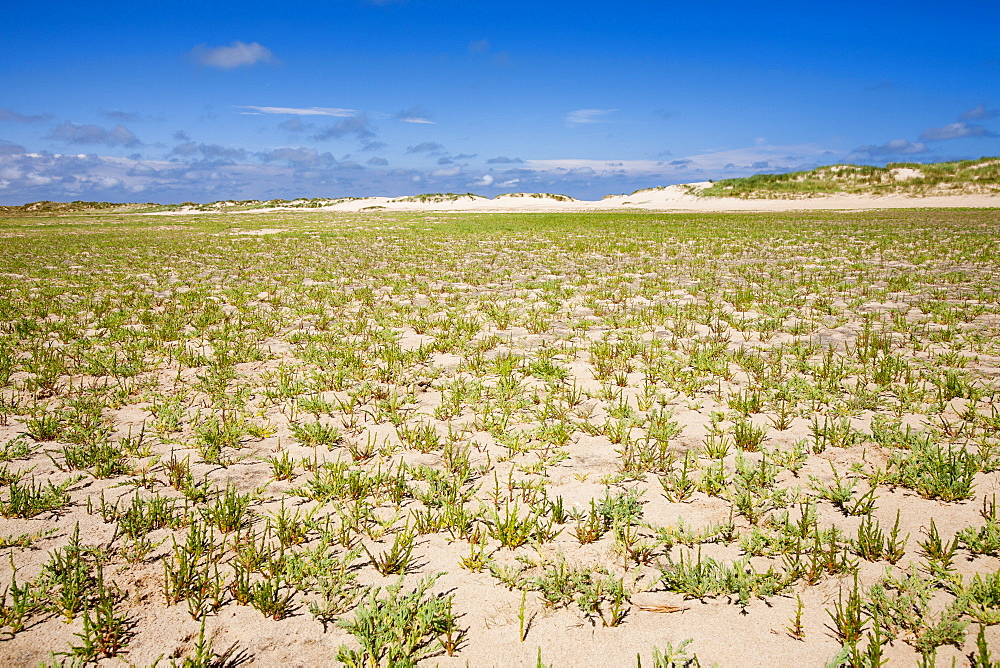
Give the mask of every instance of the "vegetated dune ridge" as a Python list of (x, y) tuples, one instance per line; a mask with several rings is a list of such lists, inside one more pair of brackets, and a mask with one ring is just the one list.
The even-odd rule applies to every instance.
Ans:
[(995, 657), (1000, 647), (1000, 410), (1000, 210), (720, 214), (624, 212), (528, 216), (294, 213), (260, 215), (202, 214), (151, 225), (148, 218), (120, 214), (1, 219), (0, 306), (0, 666), (37, 665), (59, 651), (106, 666), (143, 666), (224, 652), (246, 666), (386, 665), (419, 661), (421, 666), (636, 666), (682, 666), (696, 653), (703, 665), (822, 666), (841, 652), (867, 652), (897, 665), (966, 663), (982, 626)]
[(831, 165), (804, 172), (761, 174), (750, 177), (656, 187), (590, 201), (552, 193), (506, 193), (489, 198), (474, 194), (439, 193), (392, 197), (353, 197), (276, 200), (222, 201), (200, 204), (190, 202), (178, 205), (140, 204), (117, 204), (102, 202), (36, 202), (14, 207), (0, 207), (0, 215), (43, 215), (103, 212), (171, 214), (297, 211), (451, 211), (514, 212), (602, 211), (628, 209), (663, 211), (745, 211), (856, 210), (912, 208), (1000, 208), (1000, 158), (985, 157), (975, 160), (939, 163), (891, 163), (886, 166)]

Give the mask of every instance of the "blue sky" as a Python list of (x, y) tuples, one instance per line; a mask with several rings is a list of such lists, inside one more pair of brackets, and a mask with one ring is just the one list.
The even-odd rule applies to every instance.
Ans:
[(0, 34), (0, 204), (16, 204), (43, 199), (165, 202), (409, 194), (425, 192), (557, 192), (590, 199), (646, 187), (798, 169), (833, 163), (929, 162), (1000, 154), (1000, 2), (991, 1), (743, 2), (459, 2), (451, 0), (340, 0), (282, 3), (179, 0), (171, 3), (77, 2), (6, 3)]

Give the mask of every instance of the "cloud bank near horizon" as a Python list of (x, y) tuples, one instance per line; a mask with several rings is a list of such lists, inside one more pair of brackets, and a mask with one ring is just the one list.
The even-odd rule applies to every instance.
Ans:
[[(231, 118), (260, 118), (293, 142), (246, 145), (196, 141), (187, 130), (173, 130), (171, 141), (147, 143), (122, 123), (113, 126), (52, 120), (54, 115), (4, 109), (0, 120), (36, 127), (55, 150), (32, 151), (21, 143), (0, 139), (0, 204), (19, 204), (36, 200), (192, 201), (384, 195), (396, 196), (425, 192), (463, 192), (474, 188), (489, 196), (514, 191), (560, 192), (584, 200), (651, 187), (769, 173), (799, 171), (839, 162), (874, 164), (916, 159), (929, 162), (950, 157), (936, 148), (960, 140), (982, 141), (997, 136), (986, 126), (995, 116), (983, 103), (958, 115), (966, 119), (924, 129), (915, 140), (897, 138), (848, 150), (818, 143), (774, 145), (759, 137), (751, 145), (679, 155), (660, 150), (657, 157), (635, 159), (537, 158), (526, 155), (472, 151), (455, 152), (436, 139), (424, 138), (431, 127), (419, 133), (388, 131), (377, 120), (417, 128), (436, 125), (425, 109), (415, 105), (394, 114), (360, 111), (346, 107), (241, 105), (232, 107)], [(574, 112), (577, 125), (592, 125), (618, 110), (585, 109)], [(105, 117), (130, 121), (149, 128), (158, 121), (133, 112), (102, 113)], [(80, 147), (89, 152), (74, 154), (64, 149)]]
[[(453, 154), (438, 142), (421, 142), (405, 149), (412, 158), (432, 160), (429, 166), (396, 166), (378, 155), (361, 161), (307, 146), (281, 146), (262, 151), (185, 140), (160, 157), (49, 153), (29, 153), (22, 145), (0, 144), (0, 202), (15, 204), (44, 199), (166, 202), (349, 196), (396, 196), (426, 192), (465, 192), (472, 189), (491, 197), (504, 192), (557, 192), (581, 199), (600, 199), (606, 195), (658, 186), (721, 179), (758, 173), (806, 170), (835, 161), (836, 154), (818, 145), (775, 146), (764, 144), (661, 160), (529, 159), (501, 156), (487, 158), (472, 154)], [(104, 138), (102, 133), (94, 132), (94, 141)]]

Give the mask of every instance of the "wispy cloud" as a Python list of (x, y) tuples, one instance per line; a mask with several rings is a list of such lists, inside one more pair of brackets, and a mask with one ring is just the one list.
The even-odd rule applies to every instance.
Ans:
[(6, 155), (23, 154), (27, 152), (23, 146), (4, 140), (0, 140), (0, 155)]
[(110, 111), (101, 111), (100, 114), (106, 118), (120, 122), (135, 122), (145, 120), (142, 114), (135, 112), (129, 112), (118, 110), (112, 110)]
[(490, 42), (484, 38), (480, 40), (473, 40), (468, 43), (468, 49), (470, 53), (479, 54), (483, 54), (489, 51), (490, 47)]
[(984, 104), (980, 104), (975, 107), (963, 113), (958, 119), (962, 121), (969, 120), (987, 120), (1000, 116), (1000, 110), (996, 109), (988, 109)]
[(580, 173), (584, 172), (596, 175), (612, 172), (627, 172), (633, 174), (650, 174), (663, 172), (663, 162), (650, 160), (623, 160), (619, 161), (588, 159), (568, 159), (530, 160), (524, 161), (527, 168), (536, 171), (543, 171), (557, 173)]
[(189, 156), (198, 152), (198, 143), (191, 141), (186, 141), (173, 148), (172, 153), (183, 156)]
[(522, 164), (524, 161), (521, 159), (516, 157), (514, 158), (510, 158), (506, 156), (496, 156), (498, 157), (491, 158), (486, 161), (487, 164)]
[(352, 136), (361, 141), (371, 145), (376, 136), (375, 131), (368, 119), (367, 114), (358, 114), (338, 121), (332, 125), (327, 126), (312, 136), (315, 141), (325, 141), (329, 139), (338, 139), (342, 137)]
[(619, 110), (616, 109), (579, 109), (568, 113), (565, 118), (566, 123), (572, 125), (587, 124), (605, 122), (604, 117)]
[(0, 121), (11, 121), (23, 123), (31, 123), (47, 121), (52, 119), (51, 114), (44, 114), (26, 115), (11, 109), (0, 107)]
[(852, 152), (852, 154), (874, 157), (881, 157), (907, 155), (923, 153), (927, 151), (927, 145), (921, 142), (913, 142), (903, 139), (894, 139), (886, 142), (880, 145), (865, 145), (855, 148)]
[(141, 144), (137, 137), (126, 127), (119, 124), (110, 129), (90, 124), (77, 124), (67, 121), (59, 124), (47, 138), (54, 140), (76, 144), (91, 145), (122, 146), (137, 146)]
[(196, 62), (204, 66), (213, 67), (227, 70), (261, 63), (274, 62), (275, 58), (271, 50), (257, 42), (247, 43), (238, 40), (227, 46), (209, 47), (205, 45), (196, 46), (190, 53)]
[(416, 145), (407, 147), (406, 152), (412, 154), (425, 153), (431, 155), (441, 155), (446, 153), (445, 147), (441, 144), (437, 142), (423, 142)]
[(920, 139), (926, 141), (938, 141), (964, 138), (975, 137), (984, 137), (995, 136), (988, 129), (980, 125), (970, 124), (963, 122), (957, 122), (940, 127), (927, 129), (920, 135)]
[(219, 162), (236, 162), (245, 160), (248, 154), (244, 149), (224, 146), (216, 144), (198, 144), (194, 142), (186, 142), (176, 146), (173, 150), (174, 154), (182, 156), (192, 156), (199, 153), (205, 160)]
[(314, 130), (316, 125), (304, 122), (301, 118), (296, 116), (279, 124), (279, 127), (291, 133), (299, 133)]
[(248, 110), (240, 113), (249, 114), (263, 114), (311, 116), (350, 117), (357, 114), (358, 110), (339, 108), (317, 107), (308, 107), (304, 108), (294, 107), (283, 107), (263, 106), (243, 105), (236, 108)]
[(429, 114), (419, 106), (415, 106), (399, 112), (394, 116), (396, 120), (409, 123), (422, 124), (434, 124), (435, 122), (429, 118)]
[(429, 176), (433, 178), (444, 178), (457, 176), (462, 173), (462, 167), (457, 165), (448, 167), (432, 171)]
[(760, 145), (706, 152), (682, 157), (668, 162), (657, 160), (605, 160), (583, 159), (525, 160), (526, 168), (535, 171), (547, 171), (555, 173), (580, 173), (585, 172), (598, 176), (605, 175), (643, 177), (658, 177), (673, 181), (678, 175), (694, 172), (711, 176), (737, 171), (748, 173), (760, 169), (765, 162), (770, 170), (787, 171), (800, 169), (814, 164), (830, 155), (828, 150), (817, 144), (801, 144), (797, 145)]
[(330, 169), (363, 169), (359, 164), (349, 161), (339, 161), (329, 152), (321, 153), (312, 148), (290, 147), (281, 147), (258, 155), (264, 162), (283, 161), (298, 169), (315, 169), (319, 168)]

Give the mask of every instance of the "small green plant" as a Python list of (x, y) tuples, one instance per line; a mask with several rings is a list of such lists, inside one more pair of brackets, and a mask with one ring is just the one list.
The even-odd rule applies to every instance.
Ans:
[(379, 553), (372, 552), (367, 546), (363, 546), (376, 570), (383, 575), (396, 574), (406, 574), (412, 564), (412, 554), (414, 549), (417, 532), (408, 526), (395, 533), (392, 546), (386, 551)]
[(747, 452), (755, 452), (759, 451), (766, 434), (766, 430), (762, 427), (757, 427), (745, 417), (741, 416), (733, 423), (730, 431), (732, 435), (734, 445), (740, 450)]
[(528, 541), (536, 527), (539, 517), (533, 513), (524, 514), (520, 505), (515, 502), (508, 502), (504, 504), (502, 511), (497, 508), (489, 508), (486, 513), (485, 520), (487, 524), (489, 535), (500, 542), (501, 546), (513, 549), (519, 547)]
[(378, 665), (401, 666), (416, 666), (417, 662), (439, 648), (453, 654), (461, 644), (466, 632), (458, 627), (450, 596), (430, 595), (428, 591), (438, 579), (434, 576), (421, 580), (412, 591), (402, 594), (402, 580), (384, 589), (373, 589), (358, 607), (353, 619), (342, 619), (339, 624), (354, 637), (360, 648), (355, 649), (341, 644), (336, 659), (351, 668), (367, 668)]
[(267, 577), (249, 587), (249, 604), (264, 615), (274, 620), (279, 620), (285, 617), (292, 610), (292, 601), (295, 591), (279, 577)]
[[(0, 628), (6, 627), (12, 636), (24, 630), (27, 620), (34, 614), (43, 608), (45, 592), (34, 583), (30, 581), (22, 585), (18, 585), (16, 570), (12, 573), (10, 584), (5, 587), (0, 598)], [(8, 605), (8, 594), (11, 599)]]
[(803, 605), (800, 594), (796, 594), (796, 609), (795, 614), (789, 626), (785, 627), (789, 636), (797, 640), (805, 640), (805, 631), (802, 622)]
[(32, 546), (35, 542), (53, 535), (57, 532), (57, 529), (49, 529), (36, 532), (16, 535), (0, 536), (0, 549), (15, 548), (27, 548)]
[[(675, 647), (672, 643), (667, 643), (666, 648), (662, 650), (656, 647), (653, 648), (651, 660), (653, 668), (698, 668), (701, 664), (696, 655), (688, 656), (687, 648), (694, 640), (689, 638), (682, 641)], [(641, 668), (642, 664), (641, 660), (641, 656), (637, 655), (637, 668)]]
[(831, 461), (830, 465), (832, 476), (832, 480), (830, 484), (825, 484), (815, 477), (810, 476), (810, 487), (817, 492), (820, 497), (829, 501), (838, 508), (843, 510), (852, 497), (854, 492), (855, 482), (841, 477)]
[(887, 482), (893, 484), (913, 489), (926, 498), (937, 499), (948, 502), (970, 499), (975, 490), (974, 477), (980, 470), (980, 464), (978, 456), (962, 448), (950, 445), (946, 447), (939, 443), (934, 443), (924, 446), (917, 446), (905, 453), (894, 453), (889, 460)]
[(675, 469), (670, 470), (666, 475), (659, 477), (660, 484), (668, 500), (672, 502), (682, 502), (688, 500), (696, 489), (696, 480), (691, 474), (697, 467), (696, 459), (691, 451), (687, 451), (679, 470)]
[(171, 658), (171, 668), (220, 668), (229, 664), (230, 660), (236, 652), (237, 647), (235, 643), (222, 653), (216, 653), (211, 638), (206, 636), (205, 629), (205, 619), (202, 619), (197, 639), (190, 655), (177, 660)]
[(985, 521), (985, 525), (979, 528), (967, 527), (959, 531), (956, 537), (959, 543), (974, 554), (1000, 556), (1000, 520), (997, 513), (996, 498), (994, 494), (991, 501), (984, 498), (981, 514)]
[(746, 560), (738, 560), (729, 564), (709, 558), (703, 558), (699, 547), (696, 559), (686, 558), (683, 552), (677, 562), (668, 557), (668, 563), (660, 567), (661, 575), (660, 580), (667, 590), (678, 592), (689, 598), (697, 598), (701, 599), (723, 595), (733, 596), (740, 605), (747, 605), (754, 598), (763, 598), (781, 592), (790, 584), (790, 580), (785, 574), (770, 568), (763, 572), (758, 571)]
[(925, 568), (934, 576), (946, 579), (954, 568), (954, 559), (956, 550), (958, 546), (958, 539), (954, 538), (950, 541), (943, 541), (933, 519), (931, 519), (930, 526), (925, 532), (926, 538), (918, 542), (920, 554), (926, 559)]
[(71, 645), (71, 654), (88, 662), (95, 662), (101, 658), (114, 657), (121, 653), (130, 635), (131, 624), (126, 615), (116, 611), (116, 604), (122, 596), (113, 588), (106, 588), (103, 579), (102, 570), (98, 566), (96, 584), (96, 601), (83, 610), (83, 630), (75, 635), (82, 641), (77, 645)]
[(56, 413), (42, 412), (28, 418), (25, 424), (28, 436), (37, 441), (52, 441), (57, 439), (60, 435), (64, 427), (60, 415)]
[(862, 638), (870, 617), (865, 611), (863, 605), (863, 598), (858, 587), (857, 576), (845, 602), (842, 590), (833, 610), (826, 610), (832, 622), (831, 629), (839, 641), (845, 646), (854, 648)]
[(246, 520), (245, 516), (253, 497), (253, 494), (240, 494), (234, 484), (230, 480), (223, 491), (217, 495), (213, 503), (201, 509), (203, 518), (224, 533), (229, 533), (240, 529), (244, 524)]
[(8, 440), (2, 445), (0, 445), (0, 462), (7, 462), (26, 457), (32, 453), (33, 449), (23, 434), (20, 434)]
[(862, 443), (865, 439), (865, 435), (853, 428), (847, 418), (836, 420), (824, 416), (822, 424), (819, 422), (819, 418), (814, 418), (810, 428), (813, 438), (812, 452), (817, 453), (825, 451), (829, 447), (847, 448)]
[(885, 559), (893, 564), (899, 561), (905, 553), (905, 548), (909, 535), (899, 538), (899, 528), (900, 514), (897, 510), (896, 520), (888, 536), (885, 535), (877, 519), (869, 515), (864, 518), (859, 527), (857, 537), (854, 541), (854, 548), (857, 554), (864, 559), (873, 562)]
[(746, 389), (731, 395), (727, 398), (728, 407), (743, 416), (748, 416), (755, 413), (760, 413), (764, 405), (764, 396), (757, 390)]
[(1000, 667), (1000, 663), (993, 660), (992, 653), (987, 643), (985, 636), (985, 625), (980, 624), (976, 640), (976, 650), (968, 656), (970, 664), (973, 668), (996, 668)]
[(37, 482), (33, 475), (27, 483), (23, 484), (19, 481), (11, 481), (8, 486), (6, 501), (0, 497), (0, 515), (6, 518), (31, 518), (46, 512), (55, 512), (61, 510), (70, 503), (70, 497), (68, 489), (80, 479), (76, 477), (70, 478), (58, 485), (47, 479), (44, 483)]
[(333, 447), (341, 442), (343, 438), (340, 432), (335, 426), (317, 421), (304, 423), (293, 423), (290, 427), (295, 438), (299, 440), (302, 444), (310, 447), (319, 446)]
[(489, 557), (486, 553), (484, 545), (470, 544), (470, 554), (459, 559), (459, 565), (465, 569), (474, 572), (481, 572), (489, 565)]
[(177, 491), (181, 491), (190, 486), (193, 481), (189, 456), (182, 460), (177, 459), (176, 454), (171, 451), (171, 458), (164, 463), (164, 468), (166, 472), (168, 484)]
[(623, 580), (612, 575), (607, 575), (603, 577), (591, 577), (587, 583), (582, 587), (577, 603), (580, 608), (586, 615), (591, 616), (595, 615), (600, 618), (603, 626), (610, 627), (617, 627), (623, 622), (628, 613), (630, 605), (629, 598)]
[(287, 451), (283, 451), (280, 456), (275, 455), (264, 460), (272, 466), (272, 477), (276, 480), (290, 480), (294, 477), (295, 461)]

